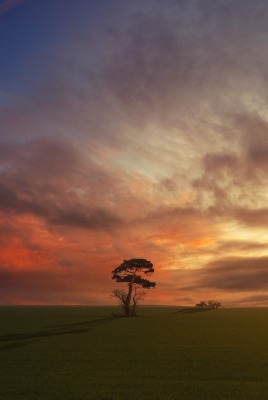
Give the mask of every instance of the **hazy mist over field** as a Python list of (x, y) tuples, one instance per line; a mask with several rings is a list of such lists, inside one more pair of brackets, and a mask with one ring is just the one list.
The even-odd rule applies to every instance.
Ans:
[(79, 0), (0, 0), (0, 304), (111, 304), (110, 292), (117, 285), (111, 279), (111, 271), (125, 259), (146, 258), (154, 263), (156, 288), (148, 291), (146, 302), (150, 304), (191, 305), (201, 300), (217, 299), (227, 306), (268, 306), (268, 270), (268, 115), (267, 111), (268, 55), (268, 3), (264, 0), (144, 0), (140, 1), (118, 0), (83, 1)]

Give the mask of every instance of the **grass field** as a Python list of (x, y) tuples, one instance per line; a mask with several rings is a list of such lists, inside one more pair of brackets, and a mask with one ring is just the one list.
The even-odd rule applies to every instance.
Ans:
[(117, 308), (101, 307), (0, 307), (0, 400), (36, 400), (40, 399), (53, 400), (63, 399), (68, 400), (131, 400), (220, 399), (268, 399), (268, 309), (222, 309), (196, 312), (192, 309), (169, 307), (140, 307), (140, 317), (112, 319), (109, 314)]

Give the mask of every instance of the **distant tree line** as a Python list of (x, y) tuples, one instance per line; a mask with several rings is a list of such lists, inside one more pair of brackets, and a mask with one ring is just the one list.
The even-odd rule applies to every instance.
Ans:
[(208, 302), (202, 301), (199, 302), (201, 303), (197, 303), (195, 307), (199, 309), (216, 309), (220, 307), (221, 307), (221, 303), (216, 301), (210, 300)]

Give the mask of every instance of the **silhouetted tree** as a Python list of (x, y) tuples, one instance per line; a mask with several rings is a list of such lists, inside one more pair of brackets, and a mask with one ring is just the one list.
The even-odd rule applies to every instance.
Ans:
[(196, 308), (201, 309), (216, 309), (220, 307), (221, 307), (221, 303), (216, 301), (211, 300), (206, 303), (205, 301), (201, 301), (200, 303), (196, 304)]
[(124, 312), (126, 317), (138, 315), (136, 309), (138, 303), (144, 299), (145, 293), (144, 289), (150, 289), (151, 287), (155, 287), (156, 283), (142, 277), (141, 273), (142, 274), (147, 276), (152, 274), (154, 271), (153, 264), (149, 261), (145, 259), (132, 259), (128, 260), (124, 260), (122, 264), (118, 267), (112, 271), (112, 279), (116, 279), (116, 282), (128, 284), (128, 291), (121, 290), (117, 289), (113, 291), (113, 296), (117, 298), (122, 305)]
[(216, 301), (211, 300), (209, 301), (208, 302), (208, 307), (211, 308), (217, 309), (217, 308), (221, 307), (221, 303)]
[[(144, 300), (145, 295), (145, 291), (138, 287), (134, 283), (131, 297), (130, 312), (131, 316), (133, 316), (137, 315), (136, 308), (137, 310), (137, 305), (143, 300)], [(123, 290), (116, 289), (112, 291), (112, 296), (117, 298), (119, 300), (119, 304), (121, 304), (124, 311), (124, 315), (128, 315), (128, 294), (127, 292)], [(113, 316), (118, 317), (123, 315), (119, 313), (112, 313)]]

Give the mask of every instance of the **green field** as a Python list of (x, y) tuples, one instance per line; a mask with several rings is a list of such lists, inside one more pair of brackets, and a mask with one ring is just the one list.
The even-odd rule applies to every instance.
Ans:
[(110, 313), (117, 308), (101, 307), (0, 307), (0, 314), (0, 400), (26, 399), (67, 400), (125, 400), (132, 399), (145, 400), (194, 399), (198, 400), (223, 399), (268, 399), (268, 309), (225, 309), (202, 311), (197, 312), (186, 308), (164, 307), (140, 307), (140, 316), (136, 318), (111, 318)]

